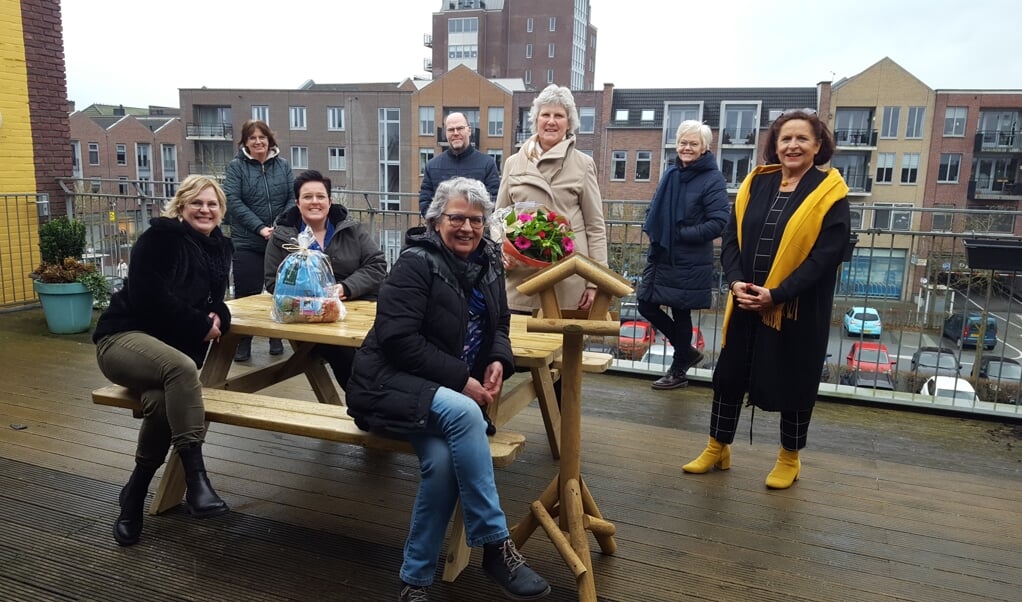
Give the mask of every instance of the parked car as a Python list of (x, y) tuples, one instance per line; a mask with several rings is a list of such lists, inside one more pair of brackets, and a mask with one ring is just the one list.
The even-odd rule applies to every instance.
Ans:
[(1020, 390), (1022, 386), (1022, 366), (1016, 359), (991, 355), (982, 355), (978, 371), (979, 378), (988, 380), (987, 385), (991, 394), (989, 400), (1004, 403), (1018, 404)]
[(933, 376), (937, 375), (954, 376), (959, 376), (962, 367), (955, 351), (947, 347), (922, 346), (911, 357), (911, 372), (921, 376)]
[(893, 390), (895, 386), (895, 369), (896, 361), (890, 357), (887, 346), (881, 343), (863, 341), (853, 343), (851, 349), (846, 357), (846, 367), (847, 371), (842, 377), (843, 384), (870, 387)]
[(919, 394), (934, 398), (934, 402), (943, 402), (960, 407), (972, 407), (979, 399), (972, 385), (966, 379), (950, 376), (932, 376), (926, 380), (921, 389)]
[(653, 327), (646, 321), (632, 320), (621, 323), (619, 332), (618, 353), (621, 359), (631, 360), (640, 359), (646, 354), (655, 338)]
[[(980, 326), (982, 321), (982, 316), (978, 313), (969, 313), (967, 316), (963, 314), (952, 314), (946, 318), (943, 327), (943, 336), (955, 342), (959, 349), (966, 347), (976, 347), (978, 342)], [(985, 349), (993, 349), (997, 342), (997, 324), (995, 318), (988, 316), (986, 322), (986, 327), (983, 337), (983, 345)]]
[(854, 336), (859, 335), (880, 337), (882, 333), (882, 323), (879, 312), (876, 308), (858, 306), (853, 307), (846, 311), (843, 317), (843, 326), (845, 334), (849, 336)]

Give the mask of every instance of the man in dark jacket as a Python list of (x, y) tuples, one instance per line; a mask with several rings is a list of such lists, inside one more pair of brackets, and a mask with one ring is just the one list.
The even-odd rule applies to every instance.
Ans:
[(471, 143), (471, 130), (465, 116), (461, 113), (454, 112), (445, 119), (446, 138), (449, 144), (448, 150), (430, 160), (425, 168), (419, 192), (420, 213), (424, 216), (433, 199), (436, 188), (440, 183), (456, 176), (471, 178), (483, 182), (489, 194), (491, 201), (495, 201), (500, 182), (497, 166), (493, 158), (476, 150)]

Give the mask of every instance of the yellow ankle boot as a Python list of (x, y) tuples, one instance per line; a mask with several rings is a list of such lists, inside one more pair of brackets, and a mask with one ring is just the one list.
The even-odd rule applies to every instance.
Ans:
[(799, 452), (786, 450), (782, 447), (779, 451), (778, 457), (774, 468), (768, 475), (765, 482), (766, 486), (771, 489), (784, 489), (788, 488), (799, 478), (800, 468)]
[(684, 472), (700, 474), (708, 472), (711, 468), (715, 467), (721, 470), (726, 470), (730, 468), (731, 457), (729, 445), (720, 443), (711, 436), (706, 448), (696, 459), (682, 467)]

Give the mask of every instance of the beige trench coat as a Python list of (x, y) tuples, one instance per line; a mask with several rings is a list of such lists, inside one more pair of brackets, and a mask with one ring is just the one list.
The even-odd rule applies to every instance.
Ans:
[[(538, 161), (531, 161), (527, 156), (528, 149), (533, 148), (536, 139), (534, 135), (519, 152), (509, 157), (505, 163), (496, 204), (497, 210), (520, 202), (531, 201), (545, 205), (548, 209), (564, 216), (569, 220), (574, 233), (575, 251), (588, 256), (600, 264), (606, 266), (608, 256), (606, 231), (595, 164), (590, 157), (574, 148), (575, 137), (569, 137), (539, 157)], [(518, 292), (516, 287), (527, 277), (536, 271), (532, 268), (518, 267), (507, 272), (507, 294), (509, 307), (515, 311), (531, 311), (539, 306), (538, 296), (528, 297)], [(576, 309), (587, 282), (579, 276), (573, 276), (559, 283), (556, 288), (559, 304), (565, 308)]]

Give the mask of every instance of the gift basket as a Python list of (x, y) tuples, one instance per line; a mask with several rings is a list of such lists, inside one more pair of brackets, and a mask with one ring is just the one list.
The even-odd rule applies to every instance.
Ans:
[(339, 290), (328, 259), (324, 253), (309, 248), (316, 239), (307, 226), (298, 236), (296, 245), (285, 245), (285, 249), (294, 251), (278, 266), (271, 316), (274, 321), (281, 323), (301, 323), (334, 322), (344, 319), (346, 311), (339, 297)]

